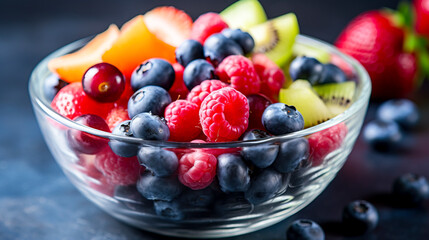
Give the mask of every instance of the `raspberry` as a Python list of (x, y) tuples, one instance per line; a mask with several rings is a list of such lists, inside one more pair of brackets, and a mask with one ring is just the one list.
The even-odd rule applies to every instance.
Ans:
[(188, 95), (187, 100), (196, 104), (200, 106), (204, 99), (212, 92), (218, 90), (227, 86), (228, 85), (218, 80), (206, 80), (201, 83), (201, 84), (194, 87)]
[(119, 106), (110, 110), (106, 118), (106, 122), (109, 127), (110, 131), (112, 132), (117, 125), (122, 122), (128, 120), (130, 120), (127, 109), (125, 107)]
[(205, 40), (211, 35), (216, 33), (220, 33), (223, 29), (228, 28), (228, 25), (222, 19), (219, 14), (211, 12), (200, 15), (193, 24), (191, 32), (191, 39), (193, 39), (198, 41), (202, 44), (204, 44)]
[(278, 96), (279, 92), (283, 85), (285, 81), (285, 77), (283, 71), (273, 62), (265, 55), (260, 53), (252, 55), (252, 61), (254, 65), (256, 71), (260, 79), (261, 83), (260, 92), (270, 98), (272, 101), (277, 102), (278, 100)]
[(93, 114), (105, 118), (109, 110), (113, 107), (113, 103), (99, 103), (87, 96), (83, 90), (81, 82), (76, 82), (68, 85), (61, 89), (55, 97), (51, 103), (51, 107), (57, 112), (62, 115), (72, 120), (81, 115), (88, 114)]
[(168, 105), (165, 110), (165, 118), (170, 131), (170, 135), (169, 140), (174, 141), (179, 141), (183, 142), (192, 140), (196, 137), (201, 133), (201, 128), (199, 118), (199, 109), (198, 105), (188, 101), (184, 100), (177, 100)]
[(93, 189), (99, 192), (112, 197), (114, 196), (115, 185), (110, 182), (106, 177), (102, 176), (98, 180), (98, 182), (96, 182), (90, 181), (88, 185)]
[(221, 62), (216, 70), (216, 73), (223, 82), (227, 82), (231, 84), (231, 86), (247, 96), (248, 95), (258, 93), (260, 89), (260, 80), (256, 71), (251, 61), (245, 57), (240, 55), (231, 55), (226, 58)]
[(214, 178), (216, 174), (217, 159), (214, 155), (198, 151), (192, 153), (186, 154), (180, 159), (179, 164), (179, 170), (178, 177), (181, 183), (190, 188), (196, 190), (203, 189), (210, 185)]
[(316, 166), (322, 164), (325, 157), (331, 152), (335, 150), (340, 147), (342, 143), (348, 132), (347, 126), (343, 122), (334, 126), (316, 133), (312, 134), (308, 139), (310, 147), (310, 156), (312, 163)]
[(248, 127), (249, 115), (249, 105), (246, 97), (238, 91), (230, 87), (226, 87), (211, 93), (206, 97), (201, 105), (199, 113), (201, 123), (204, 134), (210, 139), (217, 142), (222, 141), (233, 141), (238, 139)]
[(178, 63), (177, 63), (172, 64), (172, 65), (175, 71), (175, 79), (173, 84), (169, 91), (172, 100), (185, 99), (186, 99), (187, 95), (189, 91), (184, 83), (183, 78), (184, 67)]
[(94, 162), (96, 167), (106, 178), (110, 183), (120, 185), (128, 185), (136, 183), (140, 175), (140, 165), (136, 157), (128, 158), (121, 157), (115, 154), (110, 148), (111, 147), (107, 147), (102, 151), (96, 155)]

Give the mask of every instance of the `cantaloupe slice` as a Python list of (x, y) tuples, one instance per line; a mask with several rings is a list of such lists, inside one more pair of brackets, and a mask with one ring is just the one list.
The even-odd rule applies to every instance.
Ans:
[(102, 62), (102, 55), (106, 50), (110, 49), (112, 45), (117, 39), (119, 35), (119, 30), (116, 25), (112, 24), (105, 32), (99, 34), (82, 48), (76, 52), (59, 57), (51, 60), (48, 64), (48, 68), (53, 72), (58, 74), (61, 79), (67, 82), (77, 82), (82, 80), (83, 75), (87, 69), (97, 63)]
[(112, 64), (122, 71), (125, 77), (129, 78), (136, 67), (144, 61), (150, 58), (162, 58), (170, 62), (175, 62), (175, 47), (172, 46), (158, 39), (154, 34), (150, 32), (145, 23), (143, 15), (139, 15), (123, 25), (120, 35), (111, 48), (102, 55), (102, 61)]

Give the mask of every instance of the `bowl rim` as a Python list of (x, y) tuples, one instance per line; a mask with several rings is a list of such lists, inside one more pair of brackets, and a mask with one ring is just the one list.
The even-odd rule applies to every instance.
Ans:
[(139, 145), (146, 145), (167, 148), (232, 148), (252, 146), (263, 144), (273, 144), (295, 138), (307, 136), (331, 127), (352, 118), (360, 111), (366, 111), (367, 104), (369, 101), (371, 90), (371, 83), (369, 75), (362, 65), (355, 59), (341, 52), (333, 46), (323, 41), (307, 36), (297, 35), (295, 43), (307, 45), (324, 49), (331, 53), (340, 57), (354, 69), (359, 80), (358, 95), (353, 103), (342, 113), (322, 123), (315, 126), (291, 133), (261, 139), (240, 141), (222, 142), (213, 142), (199, 143), (164, 141), (146, 140), (139, 138), (117, 135), (83, 125), (77, 123), (61, 115), (52, 109), (49, 102), (41, 96), (42, 90), (37, 88), (37, 82), (41, 78), (47, 78), (42, 76), (47, 69), (48, 60), (66, 54), (81, 47), (93, 37), (81, 39), (64, 46), (45, 57), (35, 68), (32, 73), (28, 85), (30, 98), (34, 108), (40, 109), (46, 116), (67, 127), (74, 129), (107, 139), (121, 141)]

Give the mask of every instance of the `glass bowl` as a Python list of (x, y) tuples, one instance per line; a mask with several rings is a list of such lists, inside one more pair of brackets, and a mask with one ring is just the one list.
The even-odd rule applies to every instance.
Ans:
[[(43, 84), (50, 74), (47, 64), (50, 59), (76, 50), (83, 46), (89, 39), (84, 39), (70, 44), (54, 52), (38, 64), (31, 76), (29, 90), (34, 111), (46, 142), (55, 159), (71, 182), (89, 199), (112, 216), (138, 228), (165, 235), (193, 238), (214, 238), (238, 235), (255, 231), (267, 227), (285, 219), (309, 204), (324, 190), (344, 164), (353, 146), (361, 128), (368, 105), (371, 88), (369, 76), (362, 66), (355, 60), (341, 53), (330, 45), (308, 37), (299, 35), (297, 39), (296, 45), (325, 51), (343, 67), (348, 68), (348, 75), (357, 83), (355, 98), (349, 108), (341, 114), (316, 126), (289, 134), (257, 140), (222, 143), (188, 143), (152, 141), (115, 135), (78, 124), (58, 114), (50, 106), (50, 102), (43, 95)], [(226, 191), (225, 183), (220, 183), (217, 176), (210, 186), (202, 190), (192, 190), (180, 184), (177, 175), (162, 178), (154, 176), (138, 164), (137, 158), (125, 160), (115, 155), (108, 146), (97, 154), (84, 154), (73, 150), (68, 143), (67, 134), (69, 130), (85, 132), (110, 141), (118, 141), (139, 148), (173, 151), (178, 159), (196, 152), (218, 156), (223, 153), (230, 153), (240, 158), (240, 154), (254, 155), (255, 150), (269, 153), (277, 150), (275, 162), (286, 161), (286, 165), (260, 168), (246, 161), (244, 165), (250, 180), (245, 192), (242, 188), (236, 192)], [(133, 161), (134, 167), (126, 181), (114, 179), (115, 171), (121, 171), (120, 166), (110, 171), (99, 171), (103, 162)], [(287, 144), (299, 140), (307, 144), (306, 153), (301, 155), (301, 161), (293, 163), (286, 148)], [(173, 194), (166, 197), (159, 193), (165, 186), (174, 187)], [(262, 153), (263, 158), (269, 156)]]

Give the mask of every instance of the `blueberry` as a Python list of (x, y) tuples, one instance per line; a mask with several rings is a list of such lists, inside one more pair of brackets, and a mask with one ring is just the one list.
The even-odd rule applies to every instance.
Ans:
[(186, 86), (189, 90), (190, 90), (201, 83), (202, 81), (211, 79), (215, 79), (215, 71), (214, 67), (210, 63), (203, 59), (198, 59), (189, 63), (184, 70), (183, 75), (183, 79)]
[(222, 61), (225, 57), (232, 55), (243, 55), (243, 51), (240, 45), (234, 41), (230, 39), (219, 33), (220, 34), (214, 34), (207, 38), (204, 44), (204, 51), (205, 57), (211, 61), (214, 66), (218, 66)]
[(288, 228), (286, 233), (287, 239), (288, 240), (324, 240), (325, 238), (324, 232), (322, 228), (315, 222), (311, 220), (305, 219), (300, 219), (293, 222), (292, 223)]
[(163, 177), (172, 175), (177, 169), (178, 165), (178, 159), (175, 153), (158, 147), (142, 147), (139, 151), (137, 156), (140, 163), (141, 164), (151, 171), (157, 176)]
[(159, 117), (160, 116), (153, 115), (149, 113), (140, 113), (134, 117), (131, 121), (130, 128), (135, 137), (140, 138), (147, 140), (154, 140), (167, 141), (170, 134), (169, 129), (164, 120)]
[(372, 230), (377, 226), (378, 220), (378, 213), (375, 207), (370, 203), (366, 201), (362, 200), (358, 200), (350, 203), (344, 208), (342, 217), (344, 226), (348, 233), (355, 234), (363, 234), (368, 232)]
[(249, 188), (245, 193), (245, 198), (251, 203), (256, 205), (271, 199), (277, 195), (282, 190), (283, 186), (283, 176), (278, 172), (272, 169), (268, 168), (263, 170), (251, 179), (251, 184)]
[(145, 212), (149, 212), (153, 209), (153, 205), (152, 201), (148, 200), (141, 195), (138, 191), (135, 185), (129, 185), (125, 186), (119, 185), (115, 187), (114, 196), (114, 198), (129, 208), (133, 210)]
[(174, 83), (175, 77), (175, 73), (174, 69), (170, 63), (162, 59), (154, 58), (147, 60), (138, 66), (133, 72), (131, 78), (131, 86), (134, 91), (136, 91), (143, 87), (151, 85), (162, 87), (168, 91)]
[(336, 83), (341, 83), (347, 81), (347, 78), (345, 74), (340, 68), (333, 64), (324, 64), (321, 72), (320, 75), (319, 81), (316, 82), (316, 84)]
[(281, 103), (275, 103), (268, 106), (265, 110), (262, 116), (262, 122), (264, 126), (268, 132), (274, 135), (280, 135), (289, 133), (301, 130), (304, 128), (304, 120), (300, 112), (296, 110), (295, 106), (289, 106), (285, 104)]
[(366, 142), (368, 142), (375, 150), (384, 151), (392, 150), (399, 145), (403, 137), (402, 133), (399, 126), (394, 121), (387, 122), (379, 120), (375, 120), (366, 124), (363, 130), (363, 136)]
[(293, 80), (302, 79), (307, 80), (313, 85), (317, 83), (319, 81), (321, 72), (322, 72), (323, 66), (317, 59), (303, 56), (304, 57), (298, 57), (293, 60), (290, 65), (289, 69), (289, 73), (292, 79)]
[(248, 54), (248, 53), (252, 52), (253, 49), (255, 45), (254, 39), (252, 37), (248, 32), (244, 32), (240, 29), (232, 29), (226, 28), (228, 29), (224, 29), (221, 33), (226, 37), (234, 41), (240, 45), (242, 49), (244, 54)]
[(154, 201), (154, 208), (157, 215), (163, 217), (173, 220), (179, 220), (183, 219), (185, 215), (183, 211), (182, 210), (182, 206), (176, 201), (170, 201), (172, 202), (166, 201)]
[(56, 76), (58, 75), (52, 74), (48, 76), (43, 83), (43, 91), (44, 95), (48, 101), (52, 101), (57, 93), (59, 92), (59, 90), (68, 85), (68, 83), (58, 78), (60, 77)]
[(398, 178), (394, 181), (393, 187), (393, 191), (394, 197), (400, 201), (404, 205), (417, 205), (424, 201), (424, 200), (429, 198), (429, 186), (428, 182), (424, 176), (413, 174), (408, 173)]
[[(116, 140), (109, 140), (109, 145), (113, 152), (117, 155), (123, 157), (132, 157), (137, 155), (138, 150), (138, 146), (133, 144)], [(130, 129), (131, 120), (127, 120), (123, 122), (122, 122), (116, 126), (112, 132), (113, 134), (122, 136), (133, 137), (133, 135)]]
[(419, 117), (419, 113), (416, 105), (411, 101), (407, 99), (396, 99), (390, 100), (385, 102), (381, 104), (377, 111), (377, 118), (384, 121), (394, 121), (400, 125), (403, 129), (408, 130), (412, 129), (418, 123)]
[(155, 115), (162, 116), (164, 115), (164, 111), (167, 105), (171, 104), (171, 98), (168, 92), (164, 89), (158, 86), (147, 86), (140, 89), (134, 93), (131, 97), (128, 102), (128, 109), (129, 117), (132, 118), (136, 115), (140, 113), (146, 112), (150, 112)]
[(250, 171), (244, 162), (241, 156), (237, 154), (233, 154), (225, 153), (227, 154), (222, 154), (218, 156), (217, 175), (218, 180), (222, 191), (227, 193), (230, 192), (244, 192), (249, 188), (250, 184), (250, 178), (249, 173)]
[[(279, 149), (278, 150), (278, 145), (268, 144), (259, 144), (258, 146), (242, 147), (242, 155), (246, 161), (252, 162), (256, 167), (261, 168), (265, 168), (271, 165), (277, 157)], [(243, 138), (244, 141), (249, 140), (261, 139), (270, 137), (270, 135), (264, 131), (256, 129), (246, 132)]]
[(182, 43), (175, 51), (176, 59), (178, 63), (185, 67), (192, 61), (198, 59), (204, 59), (204, 49), (200, 42), (190, 39), (182, 42)]
[(182, 193), (184, 187), (183, 186), (175, 175), (167, 177), (161, 177), (155, 176), (149, 172), (144, 172), (137, 183), (137, 189), (146, 199), (151, 200), (157, 200), (170, 201), (174, 199)]
[(215, 199), (215, 193), (210, 187), (199, 190), (195, 190), (187, 189), (179, 196), (180, 201), (191, 207), (207, 207), (211, 205), (214, 201)]
[(282, 173), (289, 173), (294, 171), (299, 166), (302, 161), (307, 159), (309, 155), (309, 144), (307, 138), (296, 138), (284, 142), (280, 144), (280, 148), (278, 156), (276, 160), (273, 165), (276, 170)]

